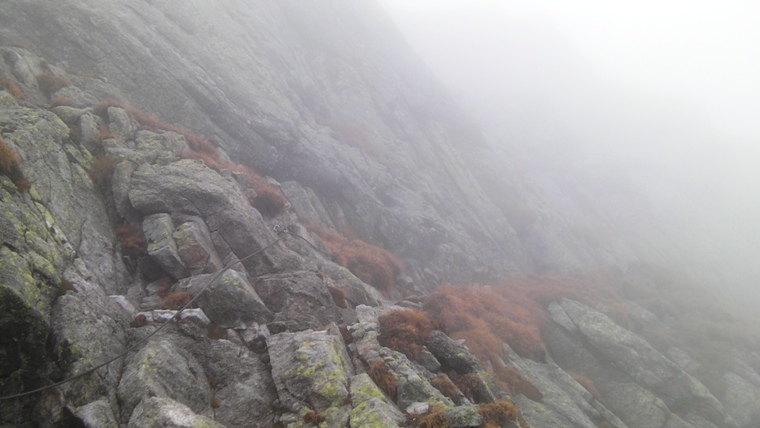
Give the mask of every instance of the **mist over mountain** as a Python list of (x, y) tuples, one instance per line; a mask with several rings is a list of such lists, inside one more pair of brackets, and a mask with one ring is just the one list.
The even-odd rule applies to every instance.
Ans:
[(325, 0), (194, 0), (181, 3), (159, 0), (10, 0), (0, 4), (0, 282), (0, 427), (565, 427), (750, 428), (760, 420), (760, 361), (757, 322), (726, 302), (752, 278), (751, 251), (736, 255), (740, 236), (752, 246), (751, 198), (739, 200), (724, 189), (749, 180), (714, 143), (729, 138), (697, 108), (685, 109), (679, 99), (644, 93), (600, 77), (590, 62), (549, 26), (515, 22), (504, 28), (496, 14), (465, 32), (439, 33), (438, 52), (424, 51), (398, 18), (377, 1)]

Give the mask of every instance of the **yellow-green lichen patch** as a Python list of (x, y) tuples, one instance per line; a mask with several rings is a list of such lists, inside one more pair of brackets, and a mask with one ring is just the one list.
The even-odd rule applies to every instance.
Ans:
[(10, 290), (17, 294), (26, 306), (34, 309), (41, 314), (48, 313), (50, 303), (38, 286), (36, 281), (33, 276), (28, 263), (24, 258), (6, 247), (0, 247), (0, 279), (2, 282), (2, 287)]

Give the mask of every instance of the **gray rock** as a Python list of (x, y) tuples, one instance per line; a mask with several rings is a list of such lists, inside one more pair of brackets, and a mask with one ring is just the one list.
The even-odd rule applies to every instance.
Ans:
[(313, 190), (307, 187), (303, 187), (298, 183), (294, 181), (286, 181), (281, 184), (281, 189), (288, 199), (297, 215), (300, 222), (305, 224), (308, 223), (325, 227), (331, 230), (336, 230), (326, 210)]
[(191, 409), (184, 405), (171, 399), (163, 397), (145, 397), (135, 409), (127, 425), (130, 428), (196, 428), (200, 427), (217, 428), (224, 428), (224, 426), (211, 419), (195, 414)]
[(723, 375), (726, 386), (725, 398), (723, 404), (736, 422), (743, 428), (749, 428), (754, 426), (760, 419), (760, 388), (741, 377), (730, 372)]
[(227, 270), (220, 274), (208, 274), (191, 277), (184, 288), (195, 296), (199, 292), (208, 285), (205, 291), (195, 302), (204, 312), (213, 323), (225, 328), (243, 328), (250, 323), (265, 323), (272, 320), (273, 315), (250, 284), (245, 274), (231, 270)]
[(301, 332), (275, 334), (268, 338), (267, 342), (272, 370), (272, 377), (276, 386), (281, 405), (292, 414), (300, 414), (305, 408), (326, 414), (328, 426), (338, 426), (347, 421), (351, 409), (349, 397), (349, 382), (353, 374), (353, 369), (343, 341), (339, 335), (335, 336), (327, 332), (306, 330)]
[(360, 428), (369, 426), (394, 427), (398, 427), (401, 423), (405, 422), (405, 417), (395, 406), (379, 389), (367, 374), (363, 373), (352, 378), (350, 389), (352, 408), (350, 416), (351, 428)]
[(147, 416), (149, 412), (145, 413), (136, 408), (143, 398), (148, 396), (169, 398), (188, 406), (193, 412), (201, 413), (210, 411), (211, 392), (202, 368), (193, 355), (172, 343), (166, 340), (157, 340), (149, 343), (128, 360), (118, 388), (118, 394), (121, 405), (122, 419), (130, 419), (130, 426), (136, 415)]
[(335, 305), (324, 281), (315, 272), (298, 271), (290, 273), (264, 276), (257, 279), (256, 288), (262, 300), (275, 315), (274, 320), (281, 330), (286, 329), (293, 331), (321, 328), (340, 318), (338, 309)]
[(187, 267), (192, 275), (215, 272), (223, 268), (222, 262), (215, 248), (207, 226), (201, 219), (196, 217), (189, 221), (182, 224), (174, 230), (173, 237), (177, 246), (178, 253), (182, 261)]
[(258, 356), (227, 340), (215, 340), (202, 347), (196, 346), (195, 350), (207, 376), (211, 381), (212, 390), (218, 406), (214, 412), (216, 421), (229, 428), (268, 427), (272, 425), (274, 414), (274, 402), (277, 397), (270, 372)]
[(111, 131), (120, 141), (125, 142), (133, 139), (136, 131), (136, 126), (132, 120), (124, 109), (112, 106), (107, 109), (108, 120), (108, 124)]
[(148, 244), (147, 249), (148, 254), (153, 257), (162, 268), (173, 277), (178, 279), (190, 276), (187, 268), (183, 263), (178, 253), (177, 246), (172, 236), (174, 230), (174, 226), (170, 215), (161, 213), (147, 216), (143, 219), (142, 227)]
[(76, 408), (72, 410), (72, 413), (81, 421), (85, 428), (117, 428), (119, 427), (113, 411), (107, 399), (103, 398), (101, 399)]
[(455, 371), (460, 374), (465, 374), (474, 372), (479, 370), (480, 366), (476, 359), (469, 352), (465, 346), (456, 342), (441, 331), (435, 330), (430, 333), (424, 344), (432, 354), (446, 367)]
[(196, 324), (202, 327), (207, 327), (211, 322), (205, 314), (202, 309), (198, 308), (184, 309), (180, 315), (180, 320), (187, 320)]
[[(559, 304), (578, 329), (584, 340), (608, 363), (629, 376), (642, 386), (653, 392), (669, 407), (676, 410), (681, 415), (689, 415), (691, 420), (706, 420), (723, 427), (735, 427), (736, 425), (726, 413), (723, 407), (700, 382), (689, 375), (679, 366), (661, 354), (645, 341), (636, 335), (612, 322), (607, 316), (575, 301), (564, 299)], [(627, 424), (631, 423), (622, 418)]]
[[(164, 165), (141, 164), (133, 174), (129, 196), (133, 206), (144, 214), (163, 213), (170, 213), (174, 216), (201, 216), (212, 232), (216, 231), (238, 257), (242, 258), (274, 242), (277, 238), (266, 224), (260, 214), (252, 208), (238, 186), (229, 178), (224, 178), (216, 172), (208, 168), (201, 162), (190, 160), (182, 160)], [(254, 275), (298, 267), (301, 262), (299, 257), (278, 244), (270, 247), (256, 257), (249, 258), (243, 263), (249, 272)]]

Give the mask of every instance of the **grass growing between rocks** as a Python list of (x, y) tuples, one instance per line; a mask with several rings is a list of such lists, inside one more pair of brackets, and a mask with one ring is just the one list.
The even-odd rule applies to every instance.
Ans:
[(397, 276), (403, 272), (403, 264), (395, 255), (384, 249), (357, 239), (349, 239), (337, 233), (328, 230), (316, 225), (306, 225), (308, 230), (317, 235), (322, 242), (333, 254), (333, 261), (346, 268), (361, 280), (388, 295), (395, 289)]

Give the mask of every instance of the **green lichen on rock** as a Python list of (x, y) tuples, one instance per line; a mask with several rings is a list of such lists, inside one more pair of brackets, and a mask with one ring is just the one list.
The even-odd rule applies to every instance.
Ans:
[(405, 420), (404, 416), (384, 395), (367, 374), (359, 374), (352, 379), (351, 384), (351, 401), (353, 405), (350, 415), (350, 424), (352, 428), (375, 428), (396, 427)]

